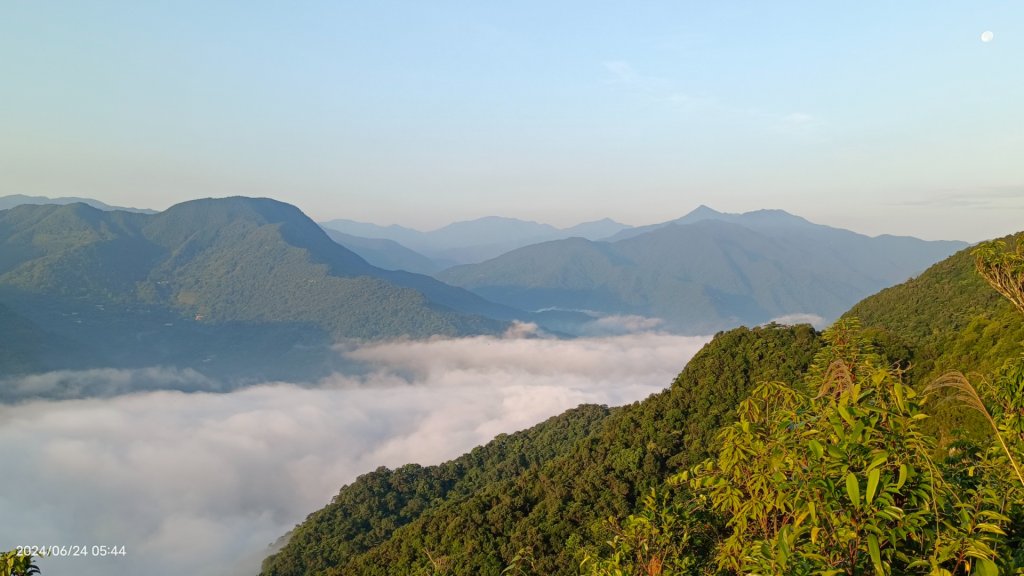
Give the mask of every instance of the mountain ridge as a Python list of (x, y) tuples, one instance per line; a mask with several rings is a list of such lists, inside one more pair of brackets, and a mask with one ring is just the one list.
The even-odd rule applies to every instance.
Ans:
[[(555, 456), (541, 466), (462, 495), (448, 497), (388, 530), (352, 546), (354, 534), (338, 532), (331, 518), (343, 501), (356, 510), (345, 522), (376, 521), (380, 509), (360, 507), (352, 499), (371, 478), (367, 475), (342, 488), (333, 502), (298, 526), (295, 533), (320, 534), (320, 539), (291, 541), (263, 563), (262, 576), (375, 576), (431, 570), (438, 558), (451, 573), (497, 576), (516, 564), (536, 574), (577, 575), (580, 556), (623, 534), (620, 519), (644, 506), (644, 497), (671, 474), (686, 469), (715, 451), (718, 430), (735, 419), (736, 407), (757, 382), (778, 381), (799, 384), (823, 345), (819, 334), (808, 326), (752, 328), (739, 328), (720, 333), (690, 361), (669, 388), (638, 403), (611, 409), (590, 435), (543, 447)], [(952, 366), (964, 371), (989, 370), (1018, 353), (1024, 334), (1024, 320), (975, 274), (969, 248), (933, 265), (917, 277), (863, 299), (847, 312), (846, 319), (862, 315), (863, 335), (873, 342), (882, 363), (908, 370), (918, 390), (931, 376)], [(932, 420), (936, 433), (948, 443), (951, 429), (971, 421), (939, 411)], [(482, 473), (464, 456), (441, 466), (458, 466), (466, 478)], [(374, 496), (386, 502), (387, 490)], [(702, 514), (698, 522), (711, 522)]]
[(595, 239), (610, 235), (628, 227), (609, 218), (586, 222), (562, 229), (544, 223), (500, 216), (487, 216), (476, 219), (454, 222), (430, 231), (421, 231), (397, 225), (384, 226), (341, 219), (320, 222), (324, 228), (360, 237), (392, 240), (405, 247), (437, 261), (450, 261), (455, 263), (478, 262), (530, 244), (575, 236), (581, 236)]
[[(108, 353), (90, 362), (85, 353), (51, 365), (48, 369), (79, 368), (110, 362), (115, 364), (182, 363), (202, 371), (210, 367), (200, 343), (215, 349), (214, 355), (235, 357), (216, 372), (229, 375), (234, 367), (249, 375), (242, 343), (255, 344), (265, 357), (255, 363), (272, 369), (274, 355), (295, 358), (270, 373), (281, 377), (304, 361), (314, 366), (328, 361), (330, 343), (341, 338), (382, 338), (499, 333), (521, 313), (423, 275), (378, 269), (334, 241), (298, 208), (271, 199), (231, 198), (190, 200), (153, 215), (118, 211), (106, 212), (80, 203), (64, 205), (24, 205), (0, 212), (0, 303), (42, 330), (84, 344), (110, 342)], [(323, 349), (323, 355), (312, 359), (294, 351), (294, 343)], [(145, 344), (144, 339), (155, 339), (159, 346)], [(134, 351), (133, 356), (114, 348)], [(251, 330), (261, 325), (265, 332)]]
[[(437, 492), (424, 494), (421, 499), (437, 499), (431, 506), (418, 508), (398, 525), (385, 523), (386, 510), (366, 506), (355, 496), (380, 483), (380, 478), (412, 472), (407, 466), (393, 472), (379, 469), (342, 488), (331, 504), (312, 514), (297, 527), (290, 542), (263, 563), (262, 576), (308, 576), (412, 574), (431, 569), (423, 550), (448, 559), (451, 574), (498, 575), (521, 550), (531, 549), (537, 574), (576, 574), (579, 540), (567, 542), (583, 529), (608, 517), (626, 515), (641, 497), (677, 467), (702, 459), (717, 426), (733, 419), (729, 403), (742, 398), (755, 380), (792, 378), (808, 364), (821, 343), (811, 327), (775, 327), (741, 328), (719, 334), (699, 352), (667, 389), (639, 402), (611, 409), (598, 419), (572, 423), (578, 417), (595, 415), (594, 407), (582, 406), (523, 431), (531, 436), (548, 438), (547, 444), (526, 444), (522, 449), (529, 461), (536, 450), (546, 453), (546, 459), (502, 477), (480, 468), (474, 455), (504, 444), (504, 436), (440, 466), (415, 468), (416, 476), (402, 479), (405, 486), (422, 486), (421, 477), (437, 475), (440, 470), (461, 470), (452, 481), (487, 474), (494, 480), (467, 492), (442, 496)], [(552, 424), (578, 429), (582, 425), (594, 427), (590, 434), (556, 436), (550, 433)], [(364, 533), (358, 526), (385, 525), (390, 529)], [(387, 491), (374, 497), (388, 502)]]
[(487, 299), (528, 310), (575, 306), (608, 315), (625, 314), (649, 316), (664, 320), (667, 328), (685, 333), (706, 333), (741, 324), (754, 325), (792, 314), (812, 314), (832, 320), (862, 297), (900, 281), (965, 245), (957, 242), (929, 242), (903, 237), (869, 237), (848, 231), (818, 225), (781, 211), (764, 211), (736, 218), (709, 217), (719, 213), (705, 207), (696, 209), (697, 217), (675, 221), (615, 240), (591, 241), (584, 239), (556, 240), (524, 247), (478, 264), (456, 266), (435, 275), (446, 282), (470, 289)]
[(33, 196), (18, 194), (12, 195), (0, 196), (0, 210), (12, 208), (19, 205), (30, 204), (37, 205), (50, 204), (63, 205), (77, 203), (83, 203), (105, 211), (114, 211), (114, 210), (152, 214), (156, 213), (159, 211), (143, 208), (136, 208), (110, 205), (95, 199), (80, 197), (57, 197)]
[(359, 255), (370, 263), (377, 267), (388, 270), (404, 270), (410, 272), (422, 274), (432, 274), (440, 271), (447, 266), (410, 249), (393, 240), (382, 238), (367, 238), (344, 233), (328, 228), (323, 228), (331, 239)]

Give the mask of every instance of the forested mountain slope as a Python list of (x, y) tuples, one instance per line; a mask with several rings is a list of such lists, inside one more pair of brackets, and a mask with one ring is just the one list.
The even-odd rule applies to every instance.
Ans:
[(859, 318), (863, 325), (876, 331), (879, 338), (892, 346), (905, 348), (908, 362), (915, 367), (910, 376), (919, 384), (930, 380), (949, 370), (992, 372), (1007, 359), (1019, 354), (1019, 343), (1024, 341), (1024, 321), (1011, 305), (986, 283), (976, 271), (970, 247), (934, 265), (918, 276), (903, 283), (881, 291), (853, 306), (844, 316)]
[[(21, 206), (0, 212), (0, 303), (38, 329), (35, 334), (48, 334), (75, 344), (66, 355), (43, 355), (20, 361), (20, 366), (44, 369), (146, 366), (156, 364), (186, 366), (232, 377), (302, 377), (323, 371), (330, 358), (326, 348), (339, 338), (369, 339), (500, 332), (517, 312), (426, 276), (378, 269), (335, 242), (295, 207), (269, 199), (229, 198), (188, 201), (155, 215), (101, 210), (82, 204)], [(0, 325), (0, 331), (22, 329), (19, 323)]]
[(528, 470), (542, 466), (560, 453), (564, 447), (592, 434), (609, 413), (608, 408), (590, 405), (568, 411), (530, 429), (509, 435), (500, 435), (491, 442), (459, 458), (437, 466), (425, 467), (411, 464), (392, 471), (384, 468), (362, 476), (354, 483), (342, 490), (329, 506), (313, 514), (289, 536), (290, 542), (286, 549), (276, 557), (274, 571), (290, 574), (315, 573), (343, 563), (389, 539), (395, 530), (441, 506), (444, 502), (464, 498), (488, 485), (514, 478)]
[[(830, 460), (865, 467), (866, 482), (843, 468), (819, 472), (840, 477), (820, 486), (835, 493), (836, 515), (859, 493), (885, 483), (887, 493), (896, 493), (907, 479), (895, 469), (912, 463), (889, 464), (888, 477), (869, 470), (888, 461), (893, 445), (883, 451), (843, 452), (868, 440), (861, 434), (879, 409), (903, 424), (889, 423), (922, 447), (899, 458), (935, 459), (956, 486), (941, 485), (942, 499), (913, 513), (928, 514), (942, 506), (972, 514), (999, 500), (971, 492), (982, 476), (968, 473), (969, 460), (986, 453), (968, 443), (959, 451), (926, 453), (956, 438), (955, 429), (961, 426), (981, 444), (994, 446), (985, 466), (1007, 466), (1004, 472), (986, 473), (986, 481), (1011, 482), (998, 490), (1020, 490), (989, 428), (979, 428), (962, 403), (942, 401), (940, 393), (921, 405), (923, 386), (944, 370), (980, 371), (992, 378), (1004, 361), (1020, 356), (1024, 322), (975, 272), (971, 254), (967, 249), (930, 268), (919, 277), (861, 301), (846, 316), (862, 316), (863, 331), (851, 321), (853, 341), (841, 331), (827, 348), (809, 326), (739, 329), (721, 333), (692, 359), (669, 389), (646, 400), (610, 411), (589, 435), (556, 444), (556, 454), (544, 464), (439, 501), (378, 542), (363, 549), (350, 545), (362, 532), (349, 532), (353, 517), (340, 524), (329, 512), (340, 501), (357, 500), (370, 475), (341, 490), (336, 503), (310, 517), (296, 533), (319, 533), (321, 540), (293, 540), (264, 564), (263, 575), (499, 574), (513, 562), (523, 574), (578, 574), (580, 557), (600, 549), (610, 536), (605, 518), (623, 518), (640, 508), (640, 499), (650, 488), (664, 489), (665, 480), (719, 451), (722, 428), (735, 420), (737, 409), (758, 382), (779, 381), (761, 389), (766, 408), (756, 410), (746, 403), (744, 419), (758, 420), (790, 394), (821, 412), (819, 424), (847, 435), (828, 438)], [(956, 514), (944, 512), (950, 533), (965, 534), (945, 545), (958, 554), (988, 537), (991, 546), (1014, 547), (1024, 538), (1021, 507), (1013, 504), (1001, 512), (989, 507), (985, 513), (1010, 533), (1002, 540), (961, 525)], [(730, 517), (696, 519), (672, 508), (677, 523), (675, 539), (691, 528), (715, 539), (723, 538)], [(891, 550), (869, 554), (868, 543), (858, 541), (851, 566), (912, 562)], [(749, 459), (755, 467), (771, 458), (756, 452), (718, 452), (719, 464), (703, 464), (708, 471)], [(738, 466), (737, 487), (774, 493), (775, 487), (761, 487)], [(790, 445), (794, 422), (786, 428), (768, 427), (762, 432)], [(975, 552), (983, 573), (994, 573), (993, 552)], [(845, 412), (829, 399), (831, 394), (866, 407)], [(617, 559), (589, 566), (593, 574), (613, 574)], [(922, 407), (939, 416), (921, 421), (914, 408), (896, 409), (900, 402)], [(893, 393), (892, 383), (902, 378), (919, 392)], [(658, 539), (653, 524), (636, 524), (650, 543)], [(380, 512), (367, 504), (353, 518), (375, 518)], [(629, 552), (631, 539), (618, 531), (617, 550)], [(657, 504), (645, 522), (667, 521)], [(899, 522), (882, 506), (877, 522)], [(700, 548), (705, 567), (713, 546), (704, 541)], [(971, 509), (954, 501), (961, 494), (974, 498)], [(815, 453), (798, 442), (784, 449)], [(845, 385), (875, 387), (863, 395)], [(885, 532), (878, 536), (905, 543), (898, 534)], [(953, 566), (949, 555), (936, 557), (944, 566)], [(464, 475), (480, 475), (486, 471), (466, 468)], [(813, 539), (804, 533), (802, 544), (813, 548)], [(757, 502), (757, 496), (744, 496), (741, 502)], [(908, 431), (909, 422), (927, 433)], [(782, 532), (771, 537), (788, 538), (795, 533)], [(778, 490), (801, 489), (798, 483)], [(786, 562), (784, 552), (772, 562)], [(999, 562), (1019, 562), (1006, 555)], [(736, 428), (733, 435), (753, 434)], [(1021, 402), (1011, 394), (1004, 402)], [(907, 554), (928, 554), (907, 548)]]
[[(1024, 318), (977, 274), (970, 247), (933, 266), (919, 276), (899, 285), (887, 289), (855, 305), (845, 316), (858, 318), (875, 340), (910, 369), (907, 377), (919, 389), (950, 371), (965, 371), (978, 383), (992, 375), (1009, 360), (1020, 356), (1024, 339)], [(976, 437), (986, 436), (988, 425), (980, 415), (955, 403), (935, 403), (928, 409), (934, 416), (928, 427), (945, 443), (953, 441), (957, 430)]]
[[(512, 474), (498, 475), (473, 461), (473, 453), (439, 467), (401, 469), (407, 485), (417, 485), (447, 469), (458, 471), (453, 481), (474, 489), (450, 494), (407, 518), (409, 523), (379, 540), (366, 536), (370, 527), (383, 524), (391, 512), (374, 503), (402, 497), (400, 491), (366, 500), (358, 498), (379, 484), (383, 470), (363, 477), (340, 491), (333, 504), (310, 516), (283, 550), (265, 562), (263, 574), (277, 576), (307, 574), (416, 574), (431, 563), (424, 551), (449, 563), (451, 574), (498, 575), (520, 548), (531, 547), (539, 562), (539, 571), (548, 574), (576, 574), (575, 548), (584, 541), (566, 546), (569, 539), (605, 517), (630, 513), (640, 496), (681, 467), (698, 461), (707, 454), (716, 429), (733, 418), (733, 409), (755, 381), (794, 378), (805, 369), (819, 346), (818, 336), (808, 325), (793, 327), (742, 328), (720, 334), (691, 360), (670, 388), (641, 402), (613, 410), (585, 435), (550, 435), (543, 444), (522, 446), (522, 459), (535, 462), (535, 449), (552, 455), (543, 462), (514, 469)], [(507, 441), (500, 438), (482, 449), (491, 452)], [(566, 414), (567, 419), (593, 413), (589, 409)], [(469, 483), (474, 477), (488, 480)]]
[(607, 243), (574, 238), (527, 246), (482, 263), (451, 268), (437, 275), (441, 280), (473, 291), (490, 300), (528, 310), (555, 308), (591, 310), (603, 314), (634, 314), (664, 319), (666, 328), (689, 334), (709, 333), (741, 324), (753, 325), (792, 315), (814, 315), (831, 321), (860, 299), (906, 278), (966, 245), (959, 242), (927, 242), (912, 238), (882, 236), (874, 238), (813, 223), (779, 210), (765, 210), (738, 215), (722, 214), (704, 207), (677, 221), (623, 232)]

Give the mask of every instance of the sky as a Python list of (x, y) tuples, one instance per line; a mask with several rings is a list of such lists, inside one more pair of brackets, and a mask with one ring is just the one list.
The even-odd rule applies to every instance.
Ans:
[[(74, 574), (78, 576), (254, 576), (270, 545), (314, 511), (329, 503), (340, 487), (381, 466), (397, 467), (414, 461), (427, 466), (456, 457), (502, 433), (513, 433), (583, 403), (618, 405), (639, 400), (668, 386), (680, 369), (709, 338), (647, 333), (569, 340), (482, 337), (381, 343), (343, 351), (348, 357), (365, 362), (373, 369), (359, 377), (336, 374), (311, 387), (275, 382), (224, 394), (147, 391), (113, 397), (0, 405), (0, 461), (18, 463), (4, 468), (0, 493), (0, 550), (22, 545), (124, 546), (126, 556), (39, 559), (42, 574)], [(172, 386), (190, 378), (189, 374), (123, 371), (121, 378), (153, 380), (153, 387)], [(81, 373), (82, 380), (93, 381), (96, 375)]]
[(341, 218), (426, 229), (490, 214), (567, 225), (607, 217), (637, 225), (675, 219), (703, 203), (729, 213), (779, 207), (817, 222), (871, 234), (896, 233), (935, 239), (978, 240), (1024, 229), (1024, 73), (1024, 2), (1017, 0), (813, 2), (574, 1), (294, 2), (172, 2), (11, 0), (0, 4), (0, 195), (85, 196), (120, 205), (160, 209), (191, 198), (235, 195), (268, 196), (296, 204), (317, 220)]

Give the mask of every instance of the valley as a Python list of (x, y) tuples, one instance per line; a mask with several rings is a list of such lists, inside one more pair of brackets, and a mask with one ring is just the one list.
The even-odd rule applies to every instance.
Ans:
[(1024, 166), (1024, 2), (537, 2), (115, 2), (0, 2), (0, 305), (0, 576), (1024, 576)]
[[(362, 240), (320, 228), (293, 206), (267, 199), (230, 198), (187, 202), (159, 214), (133, 213), (78, 204), (24, 205), (0, 212), (0, 241), (6, 248), (0, 278), (3, 306), (0, 455), (14, 459), (28, 441), (41, 457), (8, 479), (24, 494), (61, 504), (30, 532), (36, 540), (60, 540), (75, 530), (116, 538), (128, 515), (116, 505), (72, 521), (87, 501), (100, 502), (116, 477), (134, 484), (132, 494), (161, 503), (152, 515), (136, 519), (129, 547), (148, 551), (149, 561), (111, 558), (77, 571), (84, 574), (189, 571), (287, 576), (427, 572), (442, 557), (448, 574), (500, 574), (528, 553), (532, 573), (572, 575), (582, 558), (601, 553), (602, 521), (634, 514), (677, 473), (709, 457), (743, 401), (764, 381), (794, 382), (810, 376), (830, 337), (800, 320), (862, 322), (864, 337), (919, 390), (951, 368), (995, 372), (1024, 336), (1024, 322), (976, 273), (967, 248), (904, 283), (885, 288), (897, 278), (964, 245), (891, 237), (872, 238), (818, 225), (777, 210), (725, 215), (703, 207), (678, 220), (644, 229), (621, 229), (605, 240), (550, 240), (513, 250), (493, 260), (423, 274), (377, 267), (343, 245), (401, 255), (396, 262), (427, 263), (392, 239)], [(940, 403), (924, 429), (944, 443), (986, 436), (984, 421)], [(530, 287), (554, 277), (575, 288), (488, 289), (488, 272)], [(78, 451), (110, 470), (104, 474), (62, 456), (69, 432), (82, 439)], [(666, 309), (645, 293), (644, 275), (662, 275)], [(94, 424), (103, 410), (118, 415), (110, 426), (136, 445), (123, 445)], [(169, 460), (182, 468), (165, 479), (153, 476), (164, 456), (189, 450)], [(174, 514), (179, 490), (177, 482), (198, 495), (193, 504)], [(4, 515), (21, 519), (29, 510), (5, 501)], [(849, 307), (858, 295), (880, 284), (884, 290)], [(191, 534), (199, 525), (209, 532), (203, 549)], [(666, 284), (668, 277), (699, 279), (700, 285)], [(181, 546), (196, 550), (191, 560), (174, 559)], [(333, 492), (331, 503), (300, 522), (303, 512), (319, 508)], [(68, 491), (64, 479), (77, 476), (85, 482)], [(62, 571), (69, 561), (53, 558), (46, 565)], [(827, 304), (810, 294), (829, 294), (839, 303)], [(254, 474), (269, 479), (255, 484), (241, 480)], [(46, 468), (57, 475), (33, 485)], [(630, 308), (621, 297), (649, 303)], [(257, 528), (243, 538), (240, 525)]]

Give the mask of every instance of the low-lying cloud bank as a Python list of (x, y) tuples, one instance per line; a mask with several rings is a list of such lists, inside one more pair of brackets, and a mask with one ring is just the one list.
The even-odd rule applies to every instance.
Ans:
[(818, 329), (824, 329), (828, 324), (822, 316), (811, 313), (793, 313), (774, 318), (769, 322), (786, 325), (809, 324)]
[(191, 369), (179, 369), (163, 367), (153, 367), (140, 369), (96, 369), (77, 371), (56, 371), (16, 378), (0, 379), (0, 402), (10, 402), (30, 398), (66, 399), (114, 396), (133, 392), (170, 389), (188, 392), (208, 391), (213, 392), (226, 391), (225, 385)]
[[(397, 466), (410, 462), (433, 464), (453, 458), (501, 433), (519, 430), (581, 403), (621, 405), (663, 389), (708, 338), (647, 333), (604, 338), (568, 340), (490, 337), (384, 343), (341, 351), (345, 356), (368, 366), (363, 375), (335, 375), (310, 388), (277, 382), (228, 393), (149, 391), (102, 399), (43, 401), (0, 407), (0, 519), (0, 549), (24, 545), (124, 545), (128, 556), (113, 558), (48, 558), (41, 561), (44, 575), (112, 576), (145, 574), (150, 576), (255, 574), (268, 545), (311, 512), (327, 503), (342, 485), (379, 466)], [(158, 371), (116, 371), (110, 377), (123, 383), (182, 376)], [(59, 375), (64, 385), (98, 385), (105, 381), (94, 372)], [(51, 381), (27, 379), (10, 385), (43, 386)], [(216, 389), (209, 382), (197, 382), (197, 389)]]

